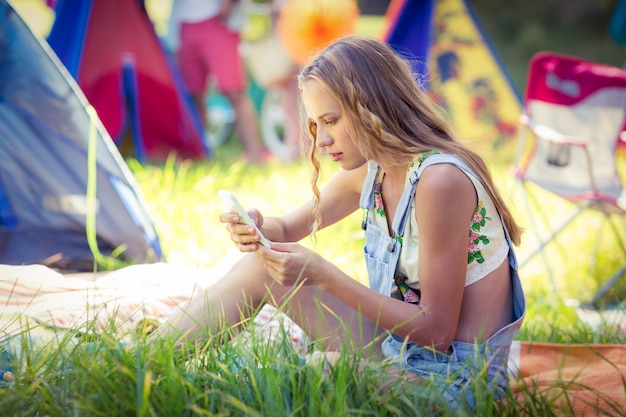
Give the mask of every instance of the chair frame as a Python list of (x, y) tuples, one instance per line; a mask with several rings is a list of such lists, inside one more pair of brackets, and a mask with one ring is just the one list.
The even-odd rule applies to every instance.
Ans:
[[(539, 245), (520, 263), (520, 268), (529, 262), (536, 254), (541, 254), (547, 270), (552, 289), (556, 294), (557, 290), (552, 269), (544, 252), (544, 248), (556, 239), (559, 234), (576, 218), (583, 212), (587, 210), (594, 210), (600, 212), (604, 215), (603, 222), (607, 220), (617, 240), (618, 245), (626, 261), (626, 246), (614, 217), (626, 215), (626, 206), (621, 206), (616, 198), (601, 191), (598, 187), (593, 168), (594, 161), (589, 148), (590, 142), (585, 138), (561, 133), (551, 127), (539, 124), (532, 116), (529, 106), (528, 91), (530, 85), (528, 85), (524, 106), (524, 113), (519, 118), (520, 125), (518, 143), (513, 170), (516, 178), (520, 180), (526, 192), (526, 181), (534, 183), (539, 187), (577, 205), (576, 209), (556, 227), (553, 227), (548, 237), (541, 238), (535, 222), (532, 208), (528, 200), (524, 199), (525, 205), (532, 223), (533, 230), (539, 241)], [(551, 144), (578, 148), (583, 151), (587, 165), (587, 173), (589, 184), (589, 189), (574, 196), (567, 196), (546, 188), (532, 180), (525, 178), (526, 170), (530, 164), (530, 158), (525, 165), (521, 164), (526, 151), (526, 140), (528, 136), (532, 136), (536, 142), (543, 140)], [(594, 308), (599, 308), (599, 302), (606, 294), (626, 273), (626, 265), (619, 269), (601, 285), (589, 302)], [(577, 60), (583, 63), (594, 64), (576, 57), (546, 52), (540, 52), (534, 56), (531, 62), (531, 72), (536, 61), (542, 59), (562, 59)], [(615, 147), (626, 139), (626, 105), (624, 105), (624, 115), (622, 133), (615, 138)], [(530, 191), (525, 193), (536, 207), (540, 207), (539, 203)], [(626, 93), (626, 72), (623, 72), (623, 88)], [(548, 224), (546, 216), (539, 209), (544, 224)], [(620, 71), (615, 68), (597, 64), (600, 67)], [(535, 143), (531, 152), (534, 153), (539, 144)], [(533, 75), (529, 73), (529, 84)], [(624, 188), (618, 176), (622, 190)]]

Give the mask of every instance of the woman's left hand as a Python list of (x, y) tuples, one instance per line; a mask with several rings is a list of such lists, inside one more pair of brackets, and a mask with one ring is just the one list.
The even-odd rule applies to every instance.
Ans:
[(263, 259), (265, 268), (275, 281), (284, 286), (293, 286), (301, 284), (306, 285), (317, 285), (322, 278), (319, 273), (321, 264), (326, 261), (318, 254), (297, 243), (282, 243), (272, 242), (271, 249), (266, 248), (259, 245), (258, 255)]

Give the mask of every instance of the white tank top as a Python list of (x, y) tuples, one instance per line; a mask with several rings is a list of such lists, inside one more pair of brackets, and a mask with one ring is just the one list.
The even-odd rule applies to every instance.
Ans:
[[(483, 278), (500, 266), (507, 256), (509, 248), (505, 236), (501, 220), (493, 202), (478, 177), (463, 164), (460, 159), (454, 157), (460, 164), (453, 164), (462, 170), (472, 182), (477, 192), (478, 202), (476, 211), (468, 227), (468, 266), (465, 286), (469, 286)], [(410, 220), (406, 223), (402, 241), (402, 249), (396, 270), (396, 274), (407, 278), (406, 285), (419, 290), (418, 261), (419, 236), (415, 212), (415, 199), (411, 199), (411, 206), (408, 214)], [(378, 169), (374, 187), (374, 206), (370, 210), (369, 214), (371, 221), (384, 230), (388, 230), (388, 226), (380, 193), (380, 186), (385, 173), (376, 165), (370, 165), (370, 169)], [(409, 178), (432, 153), (425, 153), (415, 158), (414, 162), (407, 172), (405, 186), (411, 187)]]

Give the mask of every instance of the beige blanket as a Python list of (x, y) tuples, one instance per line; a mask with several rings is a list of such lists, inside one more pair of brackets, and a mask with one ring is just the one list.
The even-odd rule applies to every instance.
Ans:
[[(50, 330), (83, 329), (87, 324), (103, 330), (113, 322), (119, 334), (126, 334), (146, 319), (162, 321), (196, 294), (224, 275), (229, 264), (205, 269), (162, 263), (130, 266), (113, 272), (73, 274), (64, 275), (42, 265), (22, 266), (0, 265), (0, 338), (19, 334), (27, 330), (38, 337), (52, 336)], [(303, 339), (302, 331), (285, 316), (278, 313), (271, 306), (265, 306), (253, 323), (266, 339), (271, 339), (281, 334), (278, 327), (287, 326), (288, 333), (297, 345), (301, 344)]]
[(135, 326), (143, 318), (164, 318), (180, 304), (188, 300), (191, 295), (210, 284), (221, 272), (217, 270), (204, 270), (165, 264), (131, 266), (114, 272), (91, 274), (64, 275), (44, 266), (39, 265), (27, 266), (14, 266), (0, 265), (0, 332), (7, 333), (19, 330), (20, 320), (27, 319), (52, 327), (65, 328), (73, 328), (82, 326), (95, 319), (103, 326), (112, 316), (119, 325), (121, 330)]

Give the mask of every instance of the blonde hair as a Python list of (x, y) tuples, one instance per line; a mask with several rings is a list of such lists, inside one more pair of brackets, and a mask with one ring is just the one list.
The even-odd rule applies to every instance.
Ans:
[[(340, 104), (342, 112), (347, 118), (347, 129), (353, 140), (366, 158), (389, 166), (407, 166), (416, 155), (429, 150), (456, 155), (472, 168), (482, 182), (500, 213), (513, 242), (519, 246), (522, 232), (495, 186), (487, 166), (482, 158), (456, 139), (448, 123), (418, 83), (409, 61), (400, 56), (385, 42), (372, 38), (352, 35), (336, 40), (313, 58), (301, 71), (298, 77), (300, 88), (305, 81), (314, 80), (320, 83)], [(314, 168), (312, 186), (315, 197), (314, 215), (316, 223), (313, 227), (313, 233), (320, 224), (318, 183), (320, 166), (315, 142), (316, 138), (315, 125), (307, 120), (304, 130), (312, 141), (309, 156)]]

